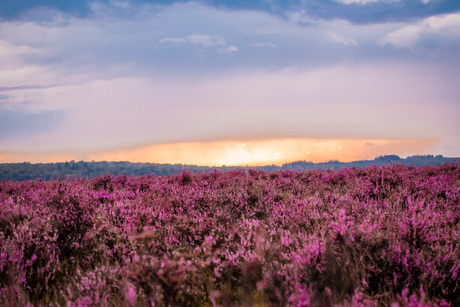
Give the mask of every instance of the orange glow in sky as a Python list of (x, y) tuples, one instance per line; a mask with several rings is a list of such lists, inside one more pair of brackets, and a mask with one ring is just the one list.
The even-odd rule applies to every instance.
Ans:
[(212, 166), (242, 166), (279, 165), (295, 161), (326, 162), (332, 160), (338, 160), (343, 162), (372, 159), (380, 155), (395, 154), (402, 156), (421, 154), (428, 154), (433, 147), (438, 141), (437, 139), (276, 139), (272, 140), (189, 142), (151, 145), (97, 152), (50, 152), (10, 153), (6, 152), (0, 153), (0, 163), (22, 162), (26, 161), (34, 163), (59, 162), (74, 160), (94, 161), (120, 161), (182, 164)]
[(372, 159), (377, 156), (387, 154), (397, 154), (402, 155), (422, 153), (432, 147), (438, 141), (431, 139), (399, 139), (395, 140), (391, 139), (277, 139), (273, 140), (231, 141), (203, 142), (193, 142), (153, 145), (96, 153), (91, 155), (91, 160), (146, 162), (165, 163), (175, 163), (214, 166), (238, 166), (281, 165), (285, 163), (302, 160), (314, 162), (323, 162), (331, 160), (350, 161)]
[(120, 161), (182, 164), (212, 166), (242, 166), (279, 165), (295, 161), (325, 162), (332, 160), (338, 160), (343, 162), (361, 160), (372, 159), (377, 156), (388, 154), (396, 154), (403, 156), (429, 153), (431, 148), (439, 141), (435, 139), (276, 139), (272, 140), (190, 142), (164, 144), (158, 144), (88, 153), (80, 152), (52, 152), (10, 153), (6, 152), (0, 153), (0, 163), (27, 162), (37, 163), (60, 162), (73, 160), (96, 161)]

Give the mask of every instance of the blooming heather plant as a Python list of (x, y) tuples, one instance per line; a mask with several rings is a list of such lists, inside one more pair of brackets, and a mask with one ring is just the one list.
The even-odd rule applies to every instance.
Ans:
[(236, 306), (460, 306), (460, 165), (454, 164), (437, 167), (410, 167), (394, 164), (389, 166), (345, 169), (338, 171), (281, 171), (270, 173), (254, 170), (192, 174), (188, 172), (164, 177), (147, 176), (135, 177), (105, 175), (89, 180), (28, 181), (22, 182), (5, 181), (0, 183), (0, 305), (5, 306)]

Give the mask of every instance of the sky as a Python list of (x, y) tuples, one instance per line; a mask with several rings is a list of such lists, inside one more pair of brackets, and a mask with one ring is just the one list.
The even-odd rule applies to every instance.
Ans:
[(387, 154), (409, 155), (428, 154), (460, 157), (460, 0), (204, 0), (200, 1), (132, 0), (19, 0), (0, 2), (0, 163), (23, 162), (98, 161), (102, 160), (210, 165), (254, 165), (277, 164), (301, 160), (319, 162), (332, 160), (347, 161), (368, 159)]

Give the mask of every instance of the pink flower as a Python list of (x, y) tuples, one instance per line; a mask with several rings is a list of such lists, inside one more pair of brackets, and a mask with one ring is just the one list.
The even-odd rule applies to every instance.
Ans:
[(130, 286), (128, 286), (128, 289), (126, 291), (126, 297), (131, 305), (134, 306), (136, 302), (137, 298), (136, 291), (134, 287)]
[(216, 303), (215, 300), (220, 297), (220, 292), (215, 290), (211, 291), (210, 292), (209, 297), (214, 307), (218, 305)]

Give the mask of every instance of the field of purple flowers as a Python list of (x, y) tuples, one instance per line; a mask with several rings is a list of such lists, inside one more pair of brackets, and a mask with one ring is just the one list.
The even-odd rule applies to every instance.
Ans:
[(333, 306), (460, 306), (460, 165), (454, 164), (437, 167), (410, 167), (394, 164), (389, 166), (333, 171), (282, 171), (270, 173), (255, 170), (191, 174), (187, 172), (173, 176), (114, 177), (107, 175), (88, 180), (31, 181), (23, 182), (4, 181), (0, 183), (0, 306), (42, 305), (47, 306)]

